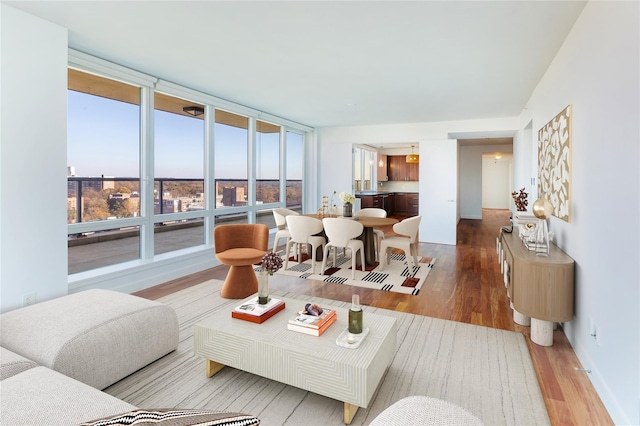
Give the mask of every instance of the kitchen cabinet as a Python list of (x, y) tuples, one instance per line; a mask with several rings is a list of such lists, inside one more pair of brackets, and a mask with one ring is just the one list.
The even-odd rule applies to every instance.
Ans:
[(408, 210), (407, 198), (405, 194), (396, 193), (395, 196), (395, 209), (393, 210), (394, 214), (397, 214), (401, 215), (405, 214)]
[(381, 195), (356, 195), (356, 197), (361, 199), (361, 208), (383, 208), (383, 201)]
[(378, 154), (378, 159), (377, 180), (380, 181), (388, 181), (388, 162), (387, 155), (383, 154)]
[(395, 193), (394, 200), (394, 208), (392, 211), (394, 215), (416, 216), (419, 212), (419, 194), (415, 193)]
[(387, 161), (388, 165), (387, 176), (390, 181), (419, 181), (419, 163), (406, 163), (406, 156), (402, 155), (403, 156), (387, 156)]
[(387, 199), (387, 210), (388, 216), (392, 215), (395, 210), (395, 193), (389, 193)]

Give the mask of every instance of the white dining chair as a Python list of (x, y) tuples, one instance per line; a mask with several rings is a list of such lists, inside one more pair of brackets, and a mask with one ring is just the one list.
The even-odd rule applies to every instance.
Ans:
[(355, 279), (355, 272), (357, 264), (357, 252), (360, 252), (362, 272), (365, 272), (365, 267), (364, 244), (362, 240), (356, 238), (362, 234), (364, 228), (362, 224), (356, 221), (342, 218), (324, 218), (322, 221), (325, 233), (327, 235), (328, 241), (324, 248), (321, 274), (325, 272), (329, 250), (333, 248), (333, 265), (335, 268), (336, 262), (336, 253), (339, 248), (351, 250), (352, 264), (352, 279)]
[[(387, 214), (386, 210), (379, 208), (365, 208), (358, 211), (354, 214), (354, 218), (363, 217), (373, 217), (386, 218)], [(382, 230), (373, 228), (375, 238), (374, 243), (375, 251), (375, 255), (377, 258), (380, 248), (380, 240), (385, 238), (384, 232)]]
[(301, 261), (301, 247), (309, 245), (311, 246), (312, 273), (315, 273), (315, 265), (317, 248), (321, 247), (323, 251), (326, 243), (325, 236), (317, 235), (323, 231), (323, 225), (321, 220), (311, 217), (300, 215), (288, 215), (286, 218), (287, 227), (290, 233), (291, 237), (286, 246), (285, 253), (285, 260), (284, 269), (288, 269), (288, 264), (291, 248), (295, 248), (297, 258), (299, 264)]
[(293, 215), (299, 215), (299, 213), (295, 211), (289, 209), (283, 208), (276, 208), (272, 210), (276, 225), (278, 230), (275, 235), (273, 245), (272, 252), (276, 253), (277, 249), (279, 240), (285, 238), (285, 247), (291, 237), (289, 230), (286, 227), (286, 216)]
[(410, 259), (413, 258), (413, 268), (417, 268), (417, 254), (416, 243), (419, 226), (421, 220), (421, 216), (416, 216), (407, 218), (400, 222), (393, 225), (393, 231), (400, 236), (385, 237), (381, 244), (381, 248), (379, 257), (380, 261), (380, 270), (384, 270), (385, 264), (389, 264), (391, 255), (391, 249), (396, 248), (404, 251), (408, 268), (410, 265)]

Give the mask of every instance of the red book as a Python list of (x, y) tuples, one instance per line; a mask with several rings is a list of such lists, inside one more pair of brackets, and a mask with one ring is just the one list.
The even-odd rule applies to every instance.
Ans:
[(315, 336), (320, 336), (337, 320), (337, 316), (333, 315), (319, 328), (317, 329), (299, 325), (288, 323), (287, 328), (290, 330), (298, 332)]
[(248, 301), (237, 307), (232, 312), (232, 317), (235, 318), (260, 324), (262, 323), (277, 313), (283, 310), (286, 306), (284, 302), (278, 299), (271, 298), (269, 302), (265, 305), (261, 305), (255, 300)]

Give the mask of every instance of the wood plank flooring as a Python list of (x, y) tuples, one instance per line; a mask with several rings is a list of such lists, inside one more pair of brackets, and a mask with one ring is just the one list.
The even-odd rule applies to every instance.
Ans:
[[(495, 240), (501, 226), (509, 225), (510, 211), (483, 209), (483, 220), (461, 220), (458, 226), (457, 246), (419, 243), (418, 254), (437, 258), (435, 265), (419, 294), (415, 296), (276, 275), (270, 278), (270, 287), (303, 295), (315, 296), (350, 302), (353, 292), (359, 293), (361, 304), (523, 333), (527, 340), (549, 416), (553, 425), (614, 425), (610, 417), (586, 374), (575, 370), (582, 367), (560, 326), (554, 333), (554, 344), (550, 347), (542, 347), (531, 342), (529, 328), (514, 323), (498, 262), (495, 247)], [(228, 266), (220, 266), (140, 291), (137, 295), (151, 299), (155, 299), (209, 279), (225, 279)], [(383, 228), (386, 233), (392, 233), (391, 227)]]

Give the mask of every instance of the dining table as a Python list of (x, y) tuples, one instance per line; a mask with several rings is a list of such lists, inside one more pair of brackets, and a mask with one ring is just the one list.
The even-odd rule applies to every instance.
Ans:
[[(337, 217), (346, 220), (354, 220), (360, 222), (363, 226), (363, 233), (357, 238), (362, 240), (364, 245), (365, 263), (368, 266), (375, 266), (376, 261), (375, 237), (374, 228), (385, 226), (390, 226), (398, 223), (398, 220), (393, 218), (367, 217), (363, 216), (357, 217), (348, 217), (324, 215), (314, 214), (304, 214), (304, 216), (316, 218), (320, 220), (330, 217)], [(323, 253), (321, 247), (316, 254), (316, 260), (322, 260)], [(358, 257), (358, 265), (360, 263)]]

